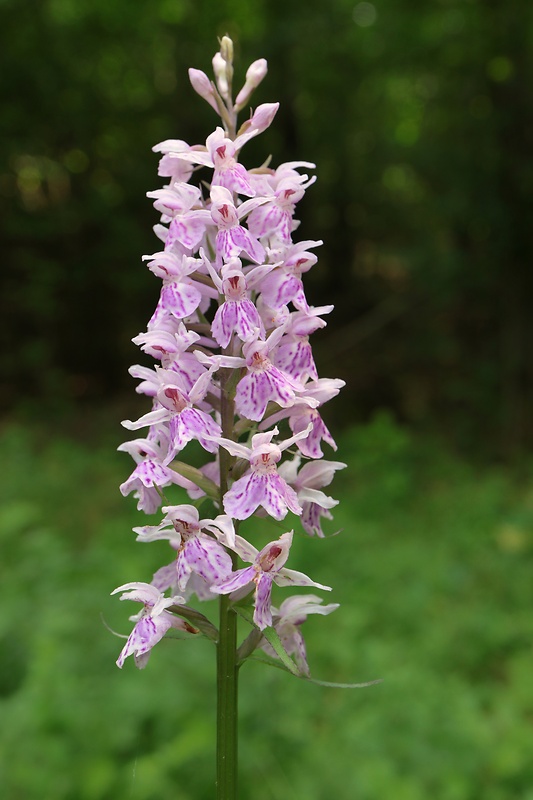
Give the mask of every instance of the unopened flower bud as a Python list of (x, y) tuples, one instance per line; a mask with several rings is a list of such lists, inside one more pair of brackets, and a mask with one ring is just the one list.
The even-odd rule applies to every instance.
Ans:
[(279, 108), (279, 103), (265, 103), (257, 107), (252, 117), (251, 122), (252, 127), (260, 133), (270, 126)]
[(223, 98), (227, 100), (229, 91), (227, 73), (227, 63), (220, 52), (217, 52), (212, 60), (213, 69), (218, 89)]
[(246, 82), (238, 94), (235, 103), (237, 111), (245, 105), (255, 88), (259, 85), (266, 75), (268, 69), (266, 59), (262, 58), (255, 61), (251, 64), (246, 73)]
[(190, 81), (193, 89), (217, 111), (219, 110), (215, 99), (215, 94), (213, 86), (207, 75), (201, 70), (190, 68), (188, 72)]
[(236, 146), (240, 148), (247, 141), (267, 129), (272, 122), (279, 107), (279, 103), (266, 103), (257, 107), (251, 118), (245, 121), (238, 131), (238, 135), (236, 141)]
[(233, 47), (233, 43), (230, 37), (224, 34), (220, 42), (220, 53), (225, 62), (233, 66), (233, 55), (234, 51)]

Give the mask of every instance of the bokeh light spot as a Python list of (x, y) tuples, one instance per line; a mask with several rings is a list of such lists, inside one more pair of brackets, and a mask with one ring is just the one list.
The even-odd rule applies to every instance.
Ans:
[(509, 79), (513, 73), (514, 69), (513, 65), (510, 59), (504, 56), (498, 56), (489, 60), (486, 67), (488, 76), (494, 81), (502, 83)]
[(354, 7), (353, 14), (353, 19), (355, 23), (361, 27), (368, 27), (374, 24), (377, 18), (377, 12), (375, 7), (372, 3), (366, 2), (360, 2)]

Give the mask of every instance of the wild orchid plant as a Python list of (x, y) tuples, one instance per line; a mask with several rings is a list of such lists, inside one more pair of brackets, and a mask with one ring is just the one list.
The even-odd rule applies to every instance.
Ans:
[[(129, 372), (140, 381), (137, 391), (152, 398), (153, 409), (137, 420), (121, 423), (129, 430), (147, 429), (146, 435), (118, 447), (132, 456), (137, 466), (121, 488), (123, 495), (134, 492), (140, 510), (152, 515), (163, 504), (161, 524), (134, 528), (139, 542), (167, 539), (174, 552), (171, 563), (158, 569), (149, 583), (130, 582), (114, 590), (143, 606), (117, 662), (120, 668), (130, 654), (139, 668), (145, 667), (151, 650), (171, 628), (212, 639), (217, 645), (218, 704), (217, 773), (218, 798), (236, 797), (237, 703), (237, 672), (244, 661), (258, 651), (294, 674), (309, 679), (309, 669), (301, 627), (309, 614), (327, 615), (339, 607), (313, 594), (296, 594), (283, 600), (278, 609), (272, 605), (272, 586), (331, 589), (286, 566), (294, 533), (290, 529), (268, 543), (248, 541), (238, 533), (239, 523), (255, 515), (283, 521), (289, 512), (298, 517), (306, 534), (324, 537), (321, 521), (338, 502), (323, 492), (344, 463), (323, 460), (322, 441), (335, 450), (336, 445), (320, 415), (320, 407), (340, 391), (342, 380), (319, 378), (308, 337), (326, 324), (323, 318), (333, 306), (312, 307), (307, 302), (301, 278), (318, 261), (313, 251), (321, 241), (294, 241), (296, 204), (315, 179), (299, 171), (315, 167), (304, 161), (247, 169), (238, 161), (242, 147), (272, 124), (279, 104), (260, 104), (238, 129), (236, 118), (268, 71), (265, 59), (256, 60), (248, 69), (244, 86), (232, 100), (233, 44), (224, 36), (213, 60), (215, 83), (199, 70), (189, 70), (191, 85), (221, 118), (222, 125), (209, 135), (204, 146), (190, 146), (181, 140), (167, 140), (153, 147), (161, 156), (158, 173), (168, 181), (163, 188), (147, 193), (163, 216), (154, 231), (163, 244), (155, 254), (145, 257), (149, 268), (162, 282), (160, 298), (146, 331), (132, 340), (160, 363), (153, 369), (136, 365)], [(180, 453), (191, 440), (198, 441), (211, 459), (199, 469), (179, 460)], [(219, 628), (188, 602), (193, 595), (200, 601), (219, 600)], [(174, 483), (186, 490), (192, 503), (172, 505), (162, 492)], [(251, 632), (237, 646), (237, 616), (249, 622)], [(198, 508), (205, 503), (216, 510), (201, 520)], [(288, 424), (287, 434), (280, 433), (277, 424)]]

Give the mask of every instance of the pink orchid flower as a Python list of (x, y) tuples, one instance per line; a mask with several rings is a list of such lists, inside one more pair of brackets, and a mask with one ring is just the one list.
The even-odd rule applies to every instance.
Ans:
[(282, 586), (311, 586), (330, 591), (331, 588), (315, 582), (305, 574), (283, 567), (288, 558), (293, 536), (293, 530), (283, 534), (279, 539), (269, 543), (260, 551), (238, 536), (232, 549), (246, 562), (252, 562), (251, 566), (236, 571), (228, 578), (212, 587), (213, 592), (221, 594), (228, 594), (243, 589), (249, 585), (255, 584), (254, 622), (261, 631), (272, 625), (271, 598), (272, 583)]

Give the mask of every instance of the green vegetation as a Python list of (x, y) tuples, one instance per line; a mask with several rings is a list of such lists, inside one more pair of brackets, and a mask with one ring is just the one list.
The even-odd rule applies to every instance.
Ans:
[[(317, 678), (338, 681), (384, 680), (379, 686), (353, 691), (319, 688), (257, 663), (246, 664), (241, 677), (241, 796), (265, 800), (327, 800), (428, 800), (532, 800), (531, 728), (533, 685), (531, 680), (533, 519), (530, 473), (466, 464), (435, 443), (417, 439), (381, 413), (368, 425), (345, 432), (338, 455), (350, 465), (336, 480), (332, 493), (341, 500), (329, 532), (343, 528), (343, 536), (296, 542), (291, 565), (334, 587), (331, 599), (343, 604), (331, 617), (308, 620), (307, 637), (311, 668)], [(0, 441), (4, 466), (0, 510), (3, 603), (0, 612), (0, 783), (4, 800), (200, 800), (212, 797), (214, 766), (214, 652), (210, 642), (165, 640), (157, 646), (145, 671), (139, 672), (128, 662), (121, 673), (113, 664), (122, 644), (108, 629), (129, 633), (131, 609), (108, 593), (125, 580), (147, 580), (168, 554), (167, 543), (145, 546), (135, 543), (130, 528), (140, 520), (133, 501), (122, 499), (117, 488), (131, 464), (114, 451), (109, 435), (89, 444), (14, 424), (4, 428)]]

